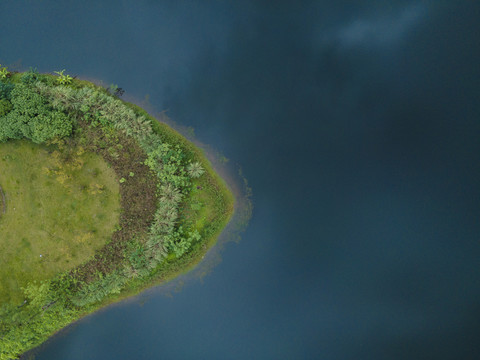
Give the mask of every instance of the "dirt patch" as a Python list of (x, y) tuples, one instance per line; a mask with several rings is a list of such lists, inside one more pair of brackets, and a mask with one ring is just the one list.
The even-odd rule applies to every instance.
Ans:
[(119, 229), (113, 233), (111, 241), (98, 251), (91, 260), (72, 271), (71, 275), (81, 282), (88, 282), (96, 280), (99, 272), (105, 275), (114, 271), (123, 260), (127, 243), (133, 239), (140, 241), (144, 240), (156, 210), (157, 200), (156, 194), (157, 182), (156, 178), (150, 169), (144, 163), (147, 156), (134, 140), (119, 132), (109, 132), (98, 127), (91, 127), (84, 121), (78, 118), (78, 124), (81, 134), (68, 139), (67, 142), (71, 142), (70, 146), (81, 145), (88, 151), (100, 154), (111, 166), (121, 180), (120, 191), (122, 211), (120, 217)]

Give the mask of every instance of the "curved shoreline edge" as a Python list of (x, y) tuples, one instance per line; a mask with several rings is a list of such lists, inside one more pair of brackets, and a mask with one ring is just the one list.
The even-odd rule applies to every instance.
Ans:
[[(75, 323), (86, 316), (104, 308), (109, 305), (134, 296), (149, 288), (162, 284), (190, 271), (201, 262), (209, 250), (217, 244), (220, 236), (230, 221), (243, 211), (239, 211), (238, 202), (232, 192), (226, 181), (216, 172), (205, 151), (201, 149), (183, 136), (182, 134), (165, 123), (150, 114), (142, 108), (135, 104), (120, 99), (125, 105), (133, 109), (137, 115), (144, 116), (151, 121), (153, 131), (167, 137), (176, 144), (181, 144), (181, 146), (193, 152), (201, 159), (205, 170), (215, 183), (223, 195), (229, 209), (228, 213), (219, 224), (217, 230), (204, 239), (204, 245), (188, 256), (184, 258), (180, 257), (163, 269), (145, 279), (134, 281), (126, 288), (116, 295), (109, 295), (103, 300), (79, 315), (68, 325), (58, 329), (49, 335), (48, 339)], [(35, 350), (46, 342), (44, 342), (26, 350), (21, 358), (23, 358)], [(74, 80), (80, 83), (89, 83), (104, 91), (104, 89), (94, 84), (90, 81), (80, 80)], [(241, 229), (237, 225), (236, 230)], [(243, 216), (244, 219), (250, 216)]]
[[(70, 324), (54, 333), (43, 343), (27, 351), (20, 356), (19, 360), (29, 360), (58, 337), (66, 336), (73, 328), (83, 321), (114, 306), (125, 306), (132, 303), (143, 304), (143, 300), (159, 293), (170, 295), (177, 292), (191, 281), (200, 280), (211, 272), (221, 261), (221, 253), (225, 245), (232, 242), (239, 242), (242, 234), (246, 229), (251, 218), (253, 209), (252, 196), (252, 190), (248, 185), (248, 181), (242, 174), (241, 168), (237, 165), (228, 164), (222, 160), (222, 155), (215, 150), (193, 138), (190, 134), (184, 133), (181, 128), (170, 119), (163, 119), (164, 113), (155, 114), (148, 111), (149, 117), (168, 126), (192, 143), (204, 153), (214, 171), (218, 174), (222, 174), (220, 178), (235, 197), (234, 209), (228, 222), (221, 232), (215, 237), (203, 256), (199, 256), (186, 267), (173, 272), (163, 279), (159, 278), (134, 291), (124, 294), (120, 297), (107, 302), (91, 312), (85, 314)], [(135, 100), (129, 100), (131, 104), (140, 107)]]

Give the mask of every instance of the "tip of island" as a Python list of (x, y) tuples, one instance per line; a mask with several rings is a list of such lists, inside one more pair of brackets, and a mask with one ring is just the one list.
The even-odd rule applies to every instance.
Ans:
[(32, 69), (26, 72), (11, 72), (0, 66), (0, 263), (0, 360), (15, 359), (23, 353), (39, 345), (65, 326), (98, 309), (179, 275), (197, 264), (216, 240), (233, 215), (235, 198), (223, 180), (215, 171), (200, 149), (172, 128), (149, 115), (145, 110), (120, 98), (124, 91), (116, 86), (104, 88), (87, 81), (74, 78), (63, 71), (43, 75)]

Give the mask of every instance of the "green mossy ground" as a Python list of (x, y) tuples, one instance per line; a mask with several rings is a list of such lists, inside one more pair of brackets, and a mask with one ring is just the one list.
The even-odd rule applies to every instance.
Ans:
[(96, 154), (84, 152), (82, 148), (62, 149), (39, 145), (23, 140), (0, 144), (0, 183), (6, 198), (6, 212), (0, 216), (0, 303), (21, 303), (25, 297), (21, 288), (26, 286), (28, 282), (48, 279), (56, 274), (79, 265), (84, 262), (109, 241), (118, 222), (120, 209), (119, 184), (114, 172), (102, 158)]

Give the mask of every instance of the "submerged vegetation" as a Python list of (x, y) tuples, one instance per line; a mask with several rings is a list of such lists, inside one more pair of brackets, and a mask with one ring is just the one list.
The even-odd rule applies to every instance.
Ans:
[[(229, 220), (233, 211), (233, 197), (198, 148), (166, 125), (153, 119), (142, 109), (118, 98), (124, 91), (116, 86), (108, 90), (57, 72), (58, 76), (40, 74), (34, 70), (23, 73), (10, 73), (4, 68), (5, 77), (0, 76), (0, 161), (2, 168), (0, 183), (5, 194), (5, 214), (0, 214), (0, 248), (2, 252), (2, 270), (0, 274), (0, 360), (11, 359), (42, 342), (59, 329), (106, 304), (137, 292), (149, 285), (169, 278), (200, 260)], [(30, 226), (22, 226), (16, 208), (31, 220)], [(12, 160), (12, 156), (18, 158), (28, 156), (37, 166)], [(38, 218), (40, 210), (49, 219), (46, 223)], [(11, 272), (21, 274), (14, 281), (7, 275)], [(119, 200), (120, 212), (115, 210)]]

